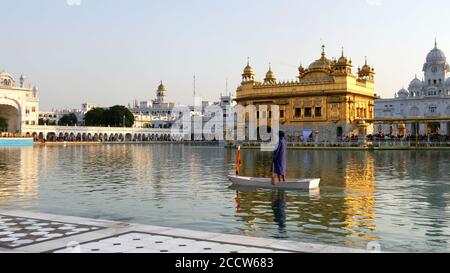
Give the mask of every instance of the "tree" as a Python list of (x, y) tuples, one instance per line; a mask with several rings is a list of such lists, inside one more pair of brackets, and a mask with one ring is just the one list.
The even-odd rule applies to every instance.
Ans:
[(118, 105), (110, 108), (104, 112), (105, 123), (112, 127), (132, 127), (134, 123), (134, 116), (129, 109), (124, 106), (118, 106)]
[(122, 127), (132, 127), (134, 124), (134, 116), (129, 109), (124, 106), (117, 106), (112, 107), (108, 109), (99, 108), (95, 108), (90, 111), (85, 115), (84, 120), (86, 126), (99, 126)]
[(78, 120), (75, 114), (74, 113), (70, 113), (65, 115), (59, 120), (58, 125), (63, 126), (75, 126), (78, 122)]
[(105, 123), (104, 116), (105, 110), (102, 108), (94, 108), (86, 113), (84, 117), (85, 125), (88, 126), (106, 126), (107, 124)]
[(47, 119), (40, 118), (38, 121), (38, 125), (47, 125), (52, 126), (57, 125), (56, 121), (51, 121)]
[(0, 117), (0, 131), (6, 131), (8, 127), (8, 124), (6, 119), (2, 117)]

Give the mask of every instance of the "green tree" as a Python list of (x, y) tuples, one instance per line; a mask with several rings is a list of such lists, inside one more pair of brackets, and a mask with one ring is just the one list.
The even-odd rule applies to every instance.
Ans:
[(85, 114), (84, 119), (86, 127), (87, 126), (105, 126), (107, 125), (104, 119), (105, 110), (102, 108), (94, 108)]
[(47, 119), (40, 118), (38, 121), (38, 125), (47, 125), (52, 126), (57, 125), (56, 122), (57, 121), (51, 121)]
[(85, 124), (87, 126), (99, 126), (122, 127), (132, 127), (134, 123), (134, 116), (129, 109), (124, 106), (117, 105), (108, 109), (98, 108), (93, 109), (87, 113), (84, 118)]
[(78, 122), (78, 120), (75, 114), (74, 113), (70, 113), (65, 115), (59, 120), (58, 125), (63, 126), (75, 126)]
[(132, 127), (134, 123), (134, 116), (129, 109), (124, 106), (121, 106), (117, 105), (107, 109), (104, 113), (104, 119), (107, 125), (111, 126), (112, 127)]
[(8, 124), (6, 119), (2, 117), (0, 117), (0, 131), (6, 131), (8, 127)]

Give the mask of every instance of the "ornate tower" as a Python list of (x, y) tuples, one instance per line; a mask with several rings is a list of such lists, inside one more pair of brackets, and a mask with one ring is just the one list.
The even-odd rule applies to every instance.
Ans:
[(255, 79), (255, 75), (253, 69), (250, 65), (249, 58), (248, 59), (247, 65), (244, 69), (244, 71), (242, 75), (242, 82), (253, 82)]
[(437, 47), (437, 42), (435, 42), (435, 46), (430, 52), (427, 56), (426, 61), (424, 65), (423, 70), (425, 74), (425, 86), (430, 87), (434, 87), (438, 88), (443, 86), (447, 77), (447, 73), (450, 72), (450, 67), (446, 59), (444, 52)]
[(160, 104), (165, 103), (166, 99), (166, 92), (167, 90), (162, 81), (161, 82), (158, 88), (157, 92), (157, 96), (156, 103)]
[(264, 83), (267, 84), (275, 84), (277, 80), (274, 73), (273, 73), (271, 68), (271, 64), (269, 64), (269, 69), (264, 80)]
[(25, 87), (25, 83), (26, 77), (22, 74), (20, 77), (20, 81), (19, 79), (20, 83), (20, 88), (24, 88)]
[(352, 61), (345, 57), (344, 52), (344, 48), (342, 48), (342, 51), (341, 56), (338, 61), (335, 62), (335, 75), (350, 75), (352, 72)]
[(368, 64), (367, 57), (366, 57), (364, 66), (363, 67), (358, 69), (358, 75), (359, 79), (364, 80), (374, 81), (375, 76), (375, 72), (374, 68), (369, 66)]

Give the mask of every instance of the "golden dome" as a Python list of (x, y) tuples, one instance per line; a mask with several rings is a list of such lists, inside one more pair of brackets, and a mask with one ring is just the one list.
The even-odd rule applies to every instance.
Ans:
[(253, 68), (249, 65), (247, 65), (244, 70), (244, 73), (242, 74), (247, 75), (253, 75), (254, 73)]
[(255, 75), (253, 69), (250, 65), (249, 58), (248, 59), (247, 65), (244, 69), (244, 71), (242, 75), (243, 82), (250, 82), (254, 81), (254, 77)]
[(158, 91), (167, 91), (165, 86), (164, 85), (162, 81), (161, 81), (159, 86), (158, 87)]
[(243, 76), (248, 77), (254, 76), (254, 71), (252, 67), (251, 68), (249, 58), (248, 56), (247, 65), (244, 69)]
[(367, 56), (365, 62), (365, 63), (363, 67), (361, 68), (361, 72), (365, 73), (369, 73), (373, 72), (374, 69), (369, 66), (367, 60)]
[(269, 65), (269, 71), (266, 73), (265, 82), (276, 82), (277, 79), (276, 79), (275, 75), (271, 69), (271, 65)]
[(310, 65), (308, 69), (311, 70), (330, 70), (332, 65), (332, 61), (330, 59), (326, 58), (325, 50), (325, 46), (322, 46), (322, 54), (321, 58), (317, 60)]
[(337, 63), (338, 66), (342, 66), (351, 65), (351, 59), (350, 61), (347, 57), (346, 58), (344, 54), (344, 50), (342, 47), (342, 52), (341, 56), (338, 60)]

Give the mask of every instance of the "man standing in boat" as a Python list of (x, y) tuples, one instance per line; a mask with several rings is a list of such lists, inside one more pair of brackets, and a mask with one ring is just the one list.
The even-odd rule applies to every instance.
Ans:
[(285, 138), (285, 132), (280, 130), (279, 135), (279, 142), (275, 151), (274, 150), (273, 163), (273, 175), (272, 184), (275, 185), (282, 182), (286, 182), (286, 164), (287, 158), (286, 160), (287, 152), (287, 142)]

